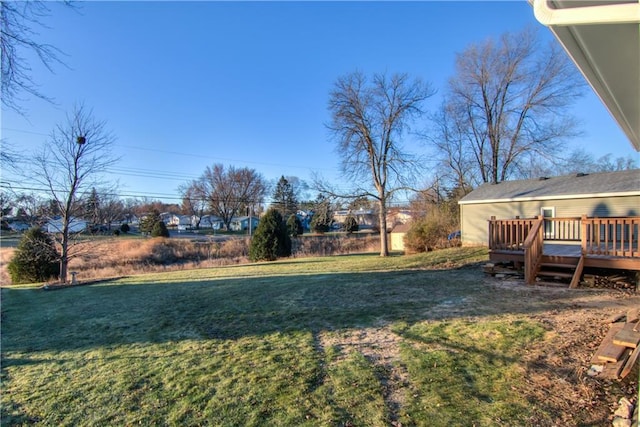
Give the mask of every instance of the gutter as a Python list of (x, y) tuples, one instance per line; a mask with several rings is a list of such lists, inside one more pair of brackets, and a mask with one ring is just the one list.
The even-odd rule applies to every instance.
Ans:
[(604, 24), (631, 24), (640, 23), (640, 2), (633, 3), (615, 4), (596, 5), (583, 7), (574, 7), (563, 9), (555, 9), (550, 7), (548, 0), (533, 0), (533, 8), (536, 19), (545, 26), (568, 26), (581, 25)]

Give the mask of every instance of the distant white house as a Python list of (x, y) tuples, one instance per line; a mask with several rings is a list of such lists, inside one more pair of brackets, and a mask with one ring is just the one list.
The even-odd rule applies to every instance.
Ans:
[[(204, 228), (218, 230), (222, 229), (224, 226), (224, 222), (220, 217), (212, 215), (205, 215), (200, 218), (200, 222), (199, 227)], [(191, 225), (195, 228), (197, 221), (197, 217), (192, 217)]]
[[(54, 217), (49, 219), (45, 225), (45, 228), (48, 233), (61, 233), (63, 228), (63, 223), (61, 217)], [(87, 227), (87, 221), (83, 219), (72, 217), (69, 223), (69, 232), (73, 233), (77, 233), (85, 231)]]
[(161, 214), (161, 218), (164, 223), (169, 227), (176, 227), (181, 229), (185, 229), (190, 226), (191, 226), (192, 222), (192, 218), (187, 215), (165, 214)]
[[(241, 231), (249, 229), (249, 217), (245, 216), (243, 217), (233, 218), (230, 223), (230, 229), (233, 231)], [(252, 215), (251, 220), (251, 229), (255, 230), (259, 222), (258, 218)]]

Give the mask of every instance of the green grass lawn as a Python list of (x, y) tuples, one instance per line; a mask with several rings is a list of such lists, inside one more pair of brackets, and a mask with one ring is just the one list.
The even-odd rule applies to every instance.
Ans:
[[(319, 426), (385, 426), (396, 420), (405, 425), (441, 426), (462, 425), (524, 425), (537, 408), (522, 398), (516, 386), (521, 375), (519, 352), (543, 338), (542, 326), (507, 313), (469, 317), (434, 318), (435, 309), (482, 295), (485, 291), (477, 262), (487, 259), (485, 249), (452, 249), (425, 254), (384, 258), (373, 255), (363, 255), (284, 260), (280, 262), (146, 275), (55, 291), (45, 291), (30, 285), (2, 289), (2, 425), (120, 425)], [(389, 369), (362, 353), (323, 343), (325, 338), (360, 329), (390, 328), (399, 341), (399, 355), (392, 368), (406, 373), (405, 383), (400, 388), (401, 407), (389, 405)]]

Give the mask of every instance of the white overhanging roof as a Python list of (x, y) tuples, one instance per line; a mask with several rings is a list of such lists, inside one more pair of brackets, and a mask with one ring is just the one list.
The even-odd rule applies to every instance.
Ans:
[(636, 150), (640, 152), (640, 0), (529, 0), (533, 5), (534, 13), (537, 20), (550, 29), (623, 130)]

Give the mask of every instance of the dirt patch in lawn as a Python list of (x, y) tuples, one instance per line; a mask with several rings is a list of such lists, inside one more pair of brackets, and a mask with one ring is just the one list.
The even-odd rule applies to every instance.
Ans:
[(399, 410), (403, 405), (408, 375), (405, 369), (400, 363), (400, 336), (391, 331), (389, 327), (380, 327), (336, 332), (322, 332), (319, 336), (319, 343), (322, 350), (332, 347), (339, 351), (334, 363), (345, 359), (352, 352), (359, 352), (377, 367), (376, 371), (383, 387), (384, 398), (394, 421), (397, 417)]
[[(547, 332), (542, 341), (522, 352), (522, 364), (525, 370), (525, 383), (512, 385), (514, 389), (546, 414), (552, 414), (552, 420), (546, 417), (532, 420), (533, 425), (610, 425), (620, 398), (626, 397), (635, 403), (638, 393), (638, 366), (622, 381), (592, 377), (586, 374), (591, 365), (590, 361), (610, 326), (610, 319), (632, 308), (640, 307), (640, 296), (634, 292), (615, 290), (571, 289), (524, 285), (523, 281), (485, 277), (483, 283), (484, 291), (474, 296), (445, 301), (430, 309), (427, 317), (435, 321), (461, 317), (470, 319), (493, 315), (500, 316), (512, 314), (540, 323)], [(403, 406), (408, 377), (400, 362), (400, 336), (391, 331), (391, 326), (321, 333), (318, 342), (323, 349), (333, 347), (339, 350), (338, 361), (354, 351), (359, 352), (379, 368), (388, 406), (395, 420), (397, 409)]]

